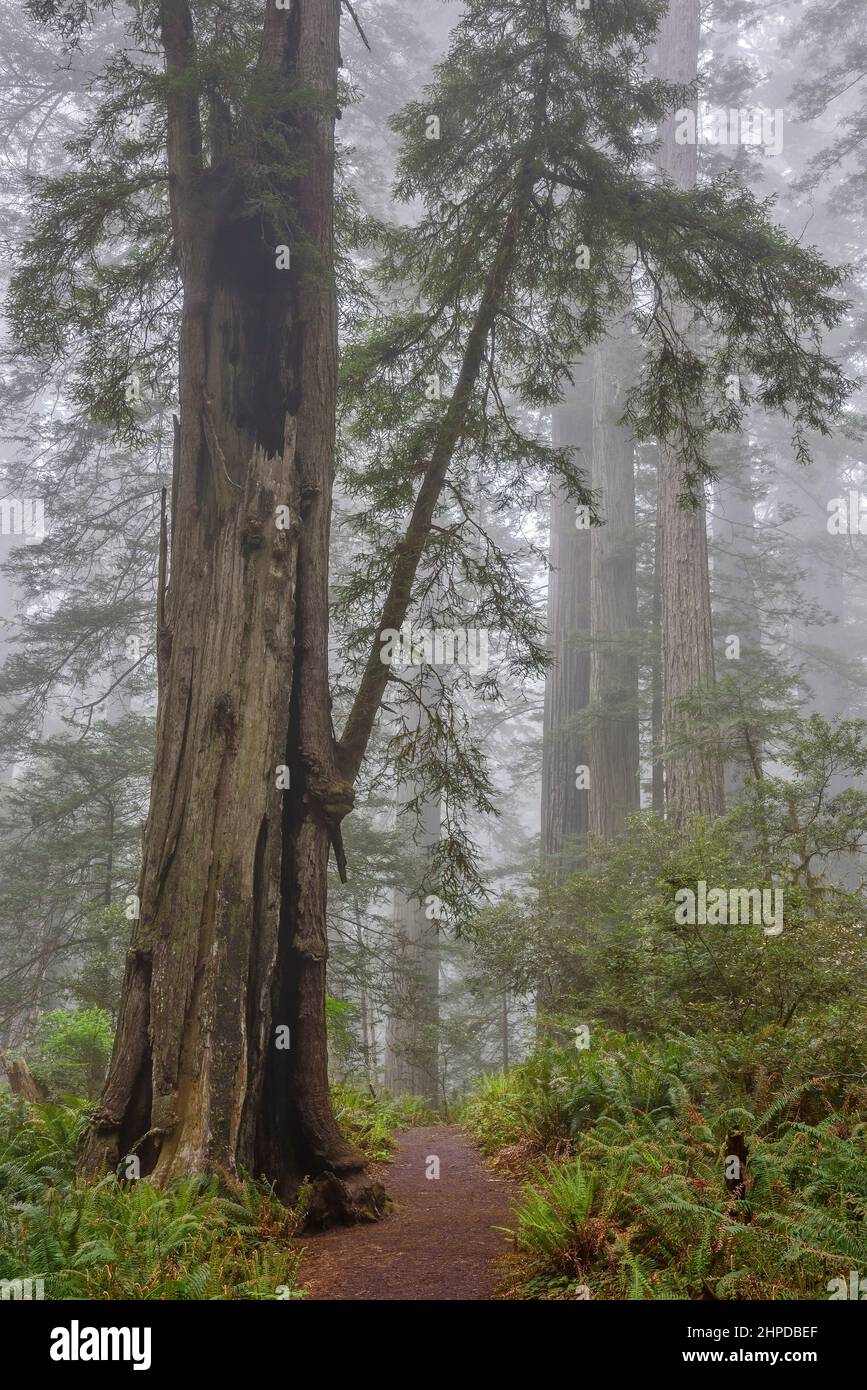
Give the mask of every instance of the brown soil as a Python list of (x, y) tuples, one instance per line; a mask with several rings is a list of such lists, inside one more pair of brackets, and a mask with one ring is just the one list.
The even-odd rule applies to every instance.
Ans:
[[(487, 1168), (466, 1135), (454, 1125), (410, 1129), (399, 1136), (396, 1154), (382, 1176), (395, 1209), (380, 1222), (369, 1225), (337, 1228), (306, 1238), (301, 1264), (301, 1281), (312, 1300), (422, 1301), (491, 1299), (498, 1282), (497, 1260), (509, 1252), (508, 1236), (494, 1227), (511, 1225), (510, 1209), (514, 1186)], [(426, 1176), (429, 1156), (439, 1157), (439, 1179)]]

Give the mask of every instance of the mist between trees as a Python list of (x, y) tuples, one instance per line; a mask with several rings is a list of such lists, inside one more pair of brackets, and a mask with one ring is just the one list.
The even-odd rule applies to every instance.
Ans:
[[(314, 1227), (383, 1217), (394, 1128), (434, 1117), (460, 1122), (526, 1189), (516, 1212), (518, 1297), (697, 1298), (817, 1297), (867, 1255), (864, 1245), (864, 846), (867, 800), (864, 388), (865, 17), (858, 0), (713, 0), (470, 0), (463, 5), (342, 0), (0, 0), (4, 209), (4, 435), (0, 513), (0, 1042), (11, 1092), (0, 1121), (39, 1153), (57, 1105), (66, 1183), (117, 1173), (114, 1207), (95, 1196), (93, 1240), (125, 1202), (178, 1201), (186, 1183), (243, 1184), (257, 1221)], [(188, 1296), (266, 1296), (297, 1284), (267, 1237), (258, 1284), (234, 1260), (191, 1281)], [(122, 1296), (58, 1263), (0, 1270), (94, 1297)], [(1, 1218), (27, 1247), (19, 1177), (0, 1180)]]

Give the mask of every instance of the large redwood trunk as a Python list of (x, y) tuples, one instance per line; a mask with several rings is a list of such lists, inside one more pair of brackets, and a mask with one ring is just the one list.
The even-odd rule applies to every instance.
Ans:
[[(575, 504), (562, 484), (552, 485), (549, 541), (548, 632), (552, 663), (546, 678), (543, 721), (541, 839), (543, 870), (555, 876), (566, 878), (586, 865), (587, 834), (589, 827), (589, 740), (581, 719), (586, 718), (590, 687), (590, 654), (589, 650), (591, 538), (590, 529), (575, 523), (580, 519)], [(575, 449), (578, 464), (590, 476), (592, 455), (593, 371), (591, 352), (572, 366), (573, 382), (562, 404), (552, 412), (552, 443)], [(552, 970), (537, 980), (537, 1029), (542, 1036), (553, 1032), (552, 1017), (562, 1010), (564, 981)]]
[[(740, 638), (740, 651), (731, 670), (746, 677), (761, 673), (762, 635), (754, 569), (756, 561), (756, 526), (749, 460), (743, 461), (739, 450), (728, 467), (715, 482), (713, 493), (712, 524), (715, 620), (718, 647), (732, 634)], [(726, 802), (738, 800), (743, 794), (746, 776), (761, 776), (763, 751), (755, 729), (746, 717), (738, 728), (729, 732), (724, 770)]]
[(623, 832), (628, 816), (639, 809), (638, 657), (635, 648), (637, 620), (634, 443), (630, 430), (620, 423), (626, 403), (629, 345), (629, 330), (620, 324), (593, 352), (593, 443), (591, 477), (593, 489), (599, 500), (604, 523), (591, 532), (590, 615), (591, 620), (590, 699), (593, 721), (588, 753), (591, 775), (589, 806), (591, 835), (607, 839)]
[[(276, 268), (276, 246), (287, 239), (261, 212), (252, 216), (238, 166), (211, 150), (211, 168), (202, 174), (198, 112), (181, 82), (168, 95), (173, 216), (184, 294), (180, 363), (180, 412), (171, 513), (171, 575), (158, 630), (160, 689), (156, 754), (140, 891), (140, 913), (130, 950), (114, 1056), (82, 1164), (91, 1173), (135, 1150), (156, 1179), (217, 1168), (266, 1176), (290, 1200), (304, 1175), (316, 1177), (313, 1218), (365, 1216), (378, 1208), (382, 1191), (367, 1179), (362, 1159), (340, 1136), (330, 1110), (324, 1013), (326, 955), (325, 906), (329, 845), (351, 803), (351, 790), (340, 776), (330, 718), (327, 663), (327, 578), (335, 419), (336, 309), (332, 275), (333, 113), (337, 69), (338, 7), (330, 0), (299, 0), (292, 11), (267, 10), (260, 62), (262, 81), (300, 74), (331, 109), (296, 117), (292, 136), (307, 161), (291, 190), (297, 218), (290, 270)], [(190, 70), (193, 38), (185, 5), (163, 0), (161, 17), (168, 72), (177, 75)], [(288, 768), (288, 790), (277, 785), (280, 767)]]
[[(666, 797), (668, 812), (676, 822), (693, 813), (719, 815), (725, 810), (722, 765), (719, 746), (709, 741), (699, 745), (685, 740), (686, 726), (679, 702), (697, 688), (713, 686), (715, 676), (705, 501), (702, 493), (694, 510), (678, 505), (686, 489), (683, 453), (676, 441), (661, 441), (658, 451), (658, 491), (661, 579), (661, 614), (664, 740), (669, 746), (678, 745), (678, 751), (666, 763)], [(695, 80), (698, 68), (700, 24), (699, 0), (672, 0), (659, 32), (659, 73), (665, 80), (687, 84)], [(697, 179), (697, 144), (678, 144), (675, 138), (675, 119), (672, 114), (661, 126), (658, 156), (659, 169), (680, 188), (690, 188)], [(674, 302), (667, 306), (677, 336), (687, 338), (692, 317), (685, 305)]]
[[(544, 710), (541, 822), (543, 863), (549, 871), (569, 875), (582, 864), (589, 821), (587, 776), (578, 770), (589, 766), (588, 738), (580, 723), (588, 705), (590, 676), (589, 630), (590, 626), (590, 530), (576, 525), (578, 509), (561, 484), (552, 486), (549, 551), (548, 630), (552, 664), (546, 680)], [(563, 404), (553, 411), (552, 442), (558, 446), (569, 446), (576, 451), (578, 465), (591, 474), (593, 373), (591, 354), (572, 366), (574, 381)]]

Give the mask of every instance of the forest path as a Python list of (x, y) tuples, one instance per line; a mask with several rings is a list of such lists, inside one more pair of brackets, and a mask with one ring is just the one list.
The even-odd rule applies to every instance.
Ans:
[[(493, 1227), (510, 1225), (510, 1203), (517, 1189), (484, 1165), (480, 1154), (459, 1127), (442, 1125), (410, 1129), (399, 1134), (395, 1156), (382, 1175), (394, 1208), (382, 1221), (366, 1225), (337, 1228), (306, 1238), (299, 1277), (311, 1300), (327, 1300), (485, 1300), (492, 1297), (497, 1281), (496, 1260), (508, 1252), (507, 1236)], [(439, 1159), (439, 1179), (426, 1177), (431, 1156)]]

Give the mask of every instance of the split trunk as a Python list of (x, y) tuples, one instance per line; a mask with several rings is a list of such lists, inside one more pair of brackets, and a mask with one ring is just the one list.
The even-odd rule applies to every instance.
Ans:
[(184, 294), (180, 357), (180, 401), (171, 507), (170, 584), (160, 602), (157, 746), (140, 886), (140, 911), (128, 957), (115, 1050), (82, 1165), (91, 1174), (133, 1152), (157, 1180), (214, 1169), (265, 1177), (290, 1201), (304, 1176), (315, 1178), (311, 1219), (353, 1218), (376, 1213), (383, 1195), (335, 1124), (329, 1101), (325, 1026), (326, 882), (330, 841), (339, 844), (339, 822), (351, 805), (351, 787), (342, 775), (331, 725), (327, 665), (328, 555), (335, 430), (336, 304), (332, 273), (333, 131), (339, 8), (330, 0), (303, 0), (288, 13), (268, 7), (260, 63), (263, 73), (302, 79), (319, 93), (323, 107), (293, 118), (306, 167), (293, 190), (298, 226), (289, 269), (277, 269), (278, 232), (249, 207), (243, 180), (230, 166), (202, 171), (197, 108), (183, 79), (193, 65), (191, 25), (185, 7), (164, 0), (161, 13), (170, 89), (168, 104), (172, 213)]

